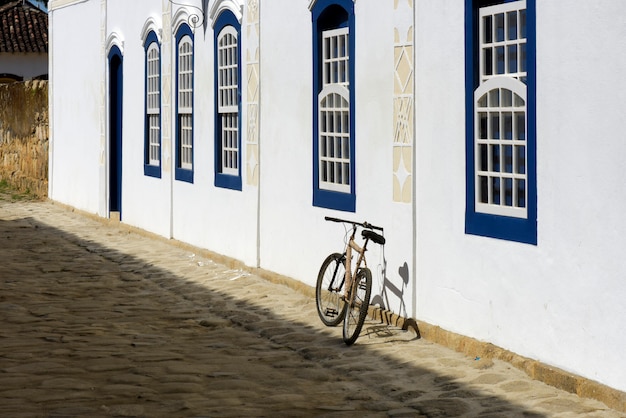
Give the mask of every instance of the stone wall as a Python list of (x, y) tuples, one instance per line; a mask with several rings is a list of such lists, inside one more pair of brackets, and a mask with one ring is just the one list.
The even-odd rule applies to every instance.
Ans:
[(47, 197), (48, 183), (48, 152), (49, 130), (48, 95), (48, 81), (33, 80), (29, 81), (0, 85), (0, 181), (4, 181), (19, 191), (29, 193), (39, 197)]

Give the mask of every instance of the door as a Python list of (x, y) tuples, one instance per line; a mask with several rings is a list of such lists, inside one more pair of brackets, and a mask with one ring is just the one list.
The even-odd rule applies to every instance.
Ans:
[(109, 62), (109, 136), (108, 182), (109, 196), (109, 216), (121, 220), (122, 214), (122, 112), (123, 86), (123, 58), (121, 52), (117, 46), (113, 46), (108, 56)]

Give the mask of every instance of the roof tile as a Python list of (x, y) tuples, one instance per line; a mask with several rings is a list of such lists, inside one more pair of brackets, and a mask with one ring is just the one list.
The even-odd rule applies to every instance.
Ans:
[(48, 18), (47, 14), (28, 3), (20, 0), (10, 2), (3, 6), (0, 6), (0, 53), (48, 53)]

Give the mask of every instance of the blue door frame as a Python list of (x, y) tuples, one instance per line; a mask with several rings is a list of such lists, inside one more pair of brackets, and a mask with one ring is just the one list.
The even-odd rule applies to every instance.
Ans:
[(109, 177), (108, 181), (109, 191), (109, 213), (114, 212), (119, 212), (120, 221), (122, 217), (122, 120), (123, 82), (123, 57), (120, 50), (117, 46), (113, 46), (110, 51), (108, 56), (109, 66), (109, 141)]

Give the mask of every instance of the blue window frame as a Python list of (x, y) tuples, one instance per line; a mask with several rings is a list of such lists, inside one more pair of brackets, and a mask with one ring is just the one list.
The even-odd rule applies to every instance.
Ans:
[(535, 0), (500, 1), (490, 0), (465, 0), (466, 38), (466, 208), (465, 230), (467, 234), (477, 235), (537, 245), (536, 130), (536, 57)]
[(353, 0), (319, 0), (312, 6), (313, 75), (313, 205), (326, 208), (352, 212), (356, 210), (355, 179), (355, 64), (355, 21)]
[(161, 72), (161, 61), (160, 46), (157, 36), (153, 30), (147, 36), (144, 43), (145, 55), (145, 101), (144, 106), (145, 110), (144, 115), (145, 119), (144, 134), (144, 175), (159, 178), (161, 177)]
[(241, 73), (240, 24), (234, 14), (228, 10), (223, 10), (216, 20), (214, 27), (214, 56), (215, 126), (215, 186), (237, 190), (242, 190), (241, 158)]
[(175, 179), (182, 181), (193, 183), (194, 165), (194, 154), (193, 149), (194, 137), (193, 133), (194, 119), (193, 107), (194, 99), (194, 47), (193, 34), (188, 25), (182, 24), (176, 34), (176, 72), (176, 154)]

